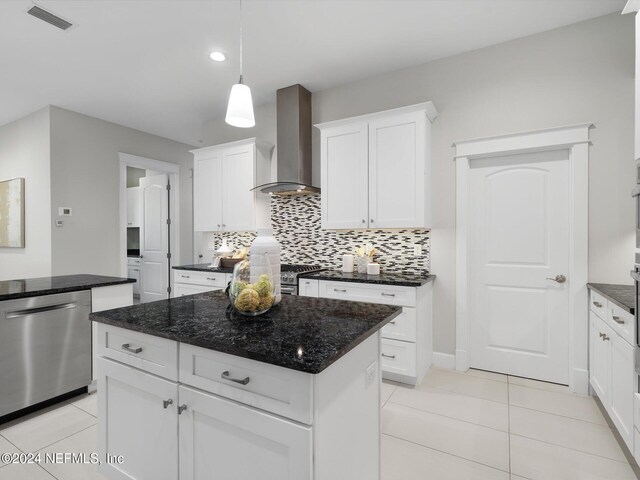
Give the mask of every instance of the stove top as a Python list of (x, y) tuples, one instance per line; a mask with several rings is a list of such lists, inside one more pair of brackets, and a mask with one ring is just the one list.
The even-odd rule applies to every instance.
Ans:
[(286, 285), (297, 285), (297, 278), (299, 274), (313, 272), (323, 270), (322, 266), (316, 265), (285, 264), (281, 264), (281, 284)]

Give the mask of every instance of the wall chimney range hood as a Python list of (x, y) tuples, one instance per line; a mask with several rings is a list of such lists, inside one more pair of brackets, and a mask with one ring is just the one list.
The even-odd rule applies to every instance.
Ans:
[(275, 182), (261, 185), (253, 188), (263, 193), (274, 195), (292, 195), (315, 194), (320, 193), (320, 189), (312, 186), (311, 129), (311, 93), (301, 85), (297, 84), (277, 90), (277, 178)]

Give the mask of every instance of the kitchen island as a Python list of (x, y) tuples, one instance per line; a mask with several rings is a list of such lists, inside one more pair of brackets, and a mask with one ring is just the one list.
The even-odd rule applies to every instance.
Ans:
[(327, 480), (334, 479), (375, 480), (380, 478), (380, 329), (402, 312), (395, 306), (317, 298), (287, 296), (266, 314), (256, 318), (244, 317), (228, 310), (228, 299), (222, 292), (211, 292), (101, 312), (90, 317), (98, 324), (99, 454), (121, 455), (122, 462), (102, 462), (101, 471), (109, 479), (189, 479), (212, 478), (243, 480)]

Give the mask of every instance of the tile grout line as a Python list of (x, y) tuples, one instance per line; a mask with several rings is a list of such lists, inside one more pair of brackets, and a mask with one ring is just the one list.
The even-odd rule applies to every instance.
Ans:
[(571, 417), (564, 415), (543, 410), (541, 410), (516, 404), (513, 404), (514, 407), (549, 415), (553, 415), (559, 417), (571, 420), (579, 421), (587, 423), (592, 425), (596, 425), (604, 427), (611, 429), (608, 424), (604, 423), (600, 423), (591, 421), (580, 418)]
[(458, 421), (479, 427), (484, 428), (503, 433), (509, 434), (509, 430), (502, 430), (497, 428), (491, 427), (466, 420), (426, 410), (406, 405), (389, 400), (384, 404), (388, 403), (416, 411), (449, 419)]
[(626, 465), (630, 465), (628, 461), (624, 460), (619, 460), (604, 456), (593, 453), (587, 452), (563, 445), (560, 445), (549, 441), (541, 440), (537, 438), (530, 437), (523, 435), (514, 433), (509, 435), (511, 435), (541, 443), (542, 443), (556, 447), (562, 448), (573, 451), (578, 453), (608, 460), (615, 462), (621, 463)]
[(72, 403), (69, 403), (69, 405), (71, 405), (83, 412), (88, 414), (97, 420), (97, 416), (92, 414), (92, 413)]
[(93, 424), (91, 425), (83, 428), (73, 433), (55, 441), (40, 448), (36, 449), (34, 453), (39, 452), (47, 448), (71, 437), (72, 436), (82, 432), (97, 425), (98, 424)]
[(418, 446), (425, 449), (434, 451), (456, 458), (492, 469), (500, 472), (504, 472), (510, 475), (510, 472), (501, 469), (494, 466), (490, 465), (458, 455), (454, 454), (453, 453), (428, 446), (400, 437), (386, 433), (381, 434), (393, 438)]

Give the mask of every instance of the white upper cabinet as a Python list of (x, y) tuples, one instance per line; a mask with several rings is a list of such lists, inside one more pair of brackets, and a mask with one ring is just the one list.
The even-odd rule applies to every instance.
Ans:
[(127, 190), (127, 227), (140, 227), (142, 222), (142, 191), (141, 187), (129, 187)]
[(326, 229), (379, 228), (431, 228), (431, 159), (430, 154), (431, 124), (438, 115), (432, 101), (383, 112), (316, 125), (321, 131), (321, 149), (322, 227)]
[(332, 229), (343, 229), (366, 228), (368, 219), (368, 132), (366, 123), (356, 123), (323, 129), (321, 133), (321, 149), (322, 227)]
[(258, 224), (268, 223), (269, 196), (250, 190), (256, 186), (270, 181), (270, 165), (272, 146), (253, 138), (245, 140), (209, 147), (192, 151), (194, 158), (194, 230), (204, 232), (241, 231), (255, 231)]

